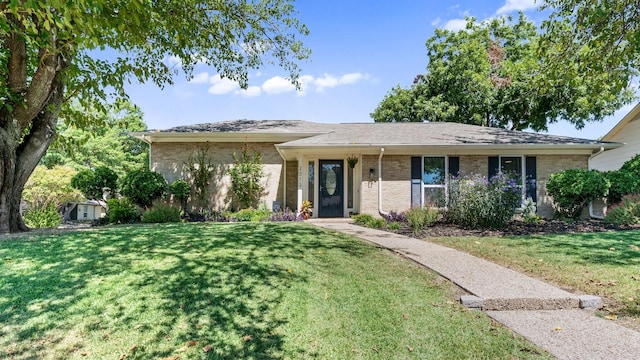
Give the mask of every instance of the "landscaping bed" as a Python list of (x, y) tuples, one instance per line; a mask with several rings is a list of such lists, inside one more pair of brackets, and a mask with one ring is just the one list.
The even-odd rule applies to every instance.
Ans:
[(440, 222), (436, 222), (430, 226), (422, 228), (419, 232), (415, 233), (412, 227), (406, 223), (400, 223), (399, 229), (386, 229), (387, 231), (417, 238), (450, 236), (448, 237), (469, 236), (512, 236), (533, 235), (556, 234), (585, 233), (604, 232), (626, 230), (640, 229), (640, 225), (623, 225), (607, 224), (599, 220), (583, 220), (571, 222), (556, 220), (543, 221), (539, 224), (526, 223), (517, 219), (508, 223), (506, 227), (502, 229), (465, 229), (451, 224)]

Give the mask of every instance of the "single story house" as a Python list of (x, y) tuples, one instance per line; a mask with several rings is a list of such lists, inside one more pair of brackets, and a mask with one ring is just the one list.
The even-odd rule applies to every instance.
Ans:
[(304, 200), (311, 200), (313, 217), (347, 217), (352, 213), (383, 214), (390, 211), (403, 211), (415, 206), (440, 206), (447, 187), (448, 174), (473, 173), (490, 176), (507, 170), (521, 180), (523, 198), (530, 197), (537, 202), (539, 216), (550, 217), (553, 212), (550, 199), (545, 190), (545, 184), (551, 174), (567, 168), (587, 168), (591, 157), (598, 152), (622, 146), (617, 143), (524, 132), (445, 122), (419, 123), (349, 123), (329, 124), (292, 120), (232, 121), (174, 127), (166, 130), (137, 132), (132, 135), (150, 144), (150, 168), (164, 176), (169, 183), (178, 179), (189, 179), (184, 167), (186, 160), (200, 149), (206, 149), (207, 155), (220, 170), (209, 185), (209, 204), (212, 209), (224, 209), (230, 204), (230, 179), (224, 170), (232, 166), (234, 153), (239, 153), (245, 145), (260, 152), (264, 166), (266, 193), (262, 200), (268, 207), (299, 209)]
[(636, 155), (640, 153), (640, 102), (614, 126), (602, 139), (603, 141), (623, 143), (625, 146), (606, 151), (594, 157), (591, 162), (591, 167), (598, 170), (605, 171), (619, 170), (624, 163)]

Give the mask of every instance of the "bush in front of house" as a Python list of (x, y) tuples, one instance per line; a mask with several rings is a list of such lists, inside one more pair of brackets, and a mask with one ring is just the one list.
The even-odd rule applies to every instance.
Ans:
[(176, 199), (180, 201), (181, 208), (184, 210), (186, 209), (186, 203), (189, 197), (191, 190), (189, 185), (186, 180), (176, 180), (172, 182), (169, 186), (169, 190), (171, 194), (173, 194)]
[(300, 221), (303, 219), (287, 207), (283, 211), (273, 212), (270, 216), (269, 220), (273, 222), (279, 222), (296, 221)]
[(265, 221), (269, 220), (271, 215), (271, 211), (264, 206), (257, 209), (249, 208), (243, 209), (230, 215), (230, 218), (240, 222), (258, 222)]
[(515, 214), (516, 208), (520, 206), (521, 196), (521, 191), (516, 182), (507, 174), (499, 174), (490, 179), (477, 174), (463, 175), (451, 178), (449, 183), (447, 205), (446, 209), (442, 211), (443, 219), (447, 222), (466, 228), (504, 228)]
[(619, 203), (609, 208), (607, 214), (603, 220), (605, 223), (617, 225), (632, 225), (640, 223), (640, 195), (625, 195)]
[(182, 213), (180, 208), (164, 203), (160, 202), (156, 202), (151, 208), (143, 212), (141, 219), (142, 223), (159, 223), (180, 222)]
[(438, 218), (439, 214), (437, 210), (428, 208), (415, 207), (411, 209), (405, 213), (406, 220), (411, 226), (413, 230), (414, 234), (418, 234), (423, 228), (433, 225)]
[(382, 214), (383, 218), (389, 223), (397, 222), (400, 223), (407, 222), (406, 212), (397, 212), (392, 210), (385, 214)]
[(574, 219), (579, 218), (585, 208), (594, 200), (607, 196), (609, 187), (609, 182), (603, 173), (596, 170), (574, 169), (569, 169), (556, 173), (552, 174), (546, 184), (547, 194), (553, 198), (554, 208), (557, 217), (561, 218)]
[(369, 214), (358, 214), (350, 216), (354, 221), (354, 223), (363, 226), (371, 228), (378, 229), (384, 227), (386, 223), (385, 219), (381, 218), (376, 218)]
[(161, 174), (145, 169), (140, 170), (135, 170), (127, 174), (123, 181), (121, 192), (122, 195), (130, 199), (135, 204), (144, 208), (150, 207), (154, 201), (166, 195), (168, 186), (165, 180)]
[(261, 197), (265, 194), (265, 188), (261, 182), (264, 177), (263, 164), (261, 158), (260, 153), (245, 146), (240, 155), (234, 153), (234, 164), (228, 172), (231, 178), (231, 189), (238, 207), (251, 208), (257, 207)]
[(119, 199), (111, 199), (107, 201), (108, 209), (107, 215), (110, 223), (120, 223), (125, 224), (135, 222), (140, 219), (140, 214), (135, 206), (127, 197)]
[(50, 204), (43, 207), (37, 207), (29, 210), (24, 214), (23, 218), (24, 222), (28, 227), (33, 228), (51, 228), (59, 226), (62, 220), (60, 215), (57, 210), (56, 206), (54, 204)]
[(640, 174), (635, 174), (626, 170), (621, 169), (619, 170), (606, 172), (604, 175), (609, 183), (609, 186), (607, 198), (607, 204), (611, 205), (620, 202), (625, 195), (632, 194), (640, 192)]

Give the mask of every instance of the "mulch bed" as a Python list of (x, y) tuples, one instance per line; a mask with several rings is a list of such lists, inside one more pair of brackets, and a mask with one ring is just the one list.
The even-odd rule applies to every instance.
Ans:
[(581, 220), (570, 223), (557, 220), (548, 220), (544, 221), (540, 224), (529, 224), (522, 221), (514, 220), (508, 224), (506, 228), (502, 229), (463, 229), (450, 224), (438, 222), (431, 226), (424, 229), (418, 234), (413, 234), (413, 229), (406, 224), (402, 224), (399, 230), (386, 230), (388, 231), (407, 236), (419, 238), (430, 237), (453, 236), (509, 236), (532, 235), (582, 233), (604, 232), (611, 231), (640, 229), (640, 225), (628, 226), (622, 226), (610, 224), (606, 224), (598, 220)]

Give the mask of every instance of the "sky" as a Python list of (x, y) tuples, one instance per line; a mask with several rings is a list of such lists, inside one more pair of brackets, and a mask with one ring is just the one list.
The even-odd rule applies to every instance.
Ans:
[[(227, 79), (221, 79), (215, 69), (201, 65), (197, 66), (192, 79), (188, 80), (182, 75), (176, 78), (174, 84), (160, 89), (151, 83), (130, 85), (127, 90), (133, 102), (141, 108), (145, 115), (144, 119), (149, 129), (167, 129), (175, 126), (241, 119), (264, 120), (304, 120), (324, 123), (373, 122), (370, 115), (388, 92), (397, 85), (409, 86), (416, 75), (425, 72), (427, 60), (425, 43), (437, 27), (455, 30), (463, 28), (466, 16), (471, 16), (480, 21), (497, 16), (517, 16), (517, 11), (523, 11), (528, 18), (539, 25), (547, 15), (536, 8), (542, 0), (468, 0), (452, 1), (428, 0), (299, 0), (294, 3), (300, 20), (310, 29), (310, 35), (301, 39), (312, 52), (309, 61), (300, 62), (303, 91), (298, 91), (285, 80), (286, 73), (274, 65), (249, 72), (249, 86), (246, 91)], [(595, 139), (606, 134), (635, 104), (630, 104), (602, 122), (589, 123), (580, 131), (565, 121), (549, 125), (549, 134)]]

